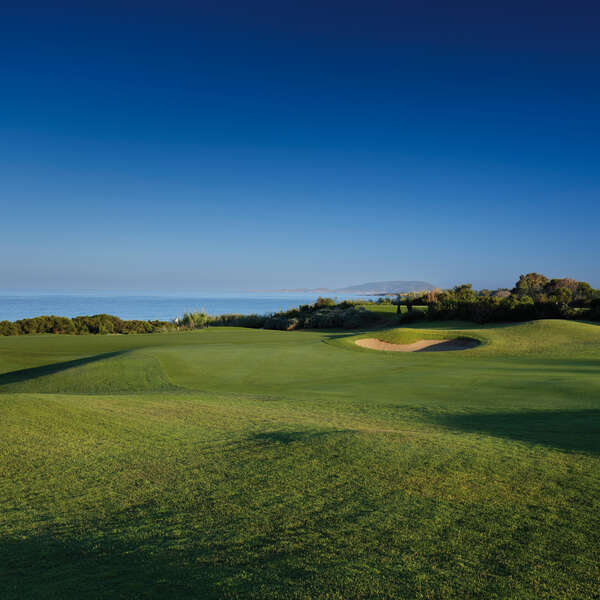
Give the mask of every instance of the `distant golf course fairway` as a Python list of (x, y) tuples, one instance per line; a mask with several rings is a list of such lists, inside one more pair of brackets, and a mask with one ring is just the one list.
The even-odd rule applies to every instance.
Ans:
[[(365, 332), (277, 331), (217, 327), (188, 333), (118, 336), (25, 336), (0, 338), (0, 599), (265, 598), (341, 599), (366, 598), (447, 598), (584, 599), (600, 597), (600, 325), (548, 320), (511, 325), (481, 326), (454, 322), (418, 324), (398, 329)], [(383, 352), (357, 347), (357, 336), (404, 344), (423, 339), (469, 337), (482, 342), (477, 348), (455, 352), (407, 353)]]

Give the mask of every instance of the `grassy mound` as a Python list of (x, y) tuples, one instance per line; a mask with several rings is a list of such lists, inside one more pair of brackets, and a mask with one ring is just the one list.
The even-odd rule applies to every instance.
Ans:
[(0, 375), (0, 393), (40, 392), (45, 393), (114, 393), (170, 390), (175, 389), (166, 376), (158, 360), (152, 356), (139, 351), (133, 352), (114, 351), (46, 365), (17, 370)]
[(47, 336), (0, 339), (0, 594), (2, 598), (357, 598), (591, 598), (597, 593), (600, 529), (600, 326), (564, 321), (542, 321), (511, 326), (484, 327), (448, 322), (423, 329), (400, 328), (363, 334), (405, 344), (412, 336), (473, 337), (484, 344), (465, 353), (398, 354), (363, 351), (352, 342), (357, 336), (321, 331), (288, 332), (217, 328), (192, 333), (136, 336)]
[(378, 340), (392, 344), (405, 345), (411, 344), (423, 340), (446, 340), (473, 339), (481, 343), (484, 340), (476, 335), (467, 336), (464, 332), (460, 332), (449, 330), (434, 330), (409, 328), (405, 327), (403, 328), (398, 328), (355, 336), (351, 336), (354, 342), (358, 339), (374, 338)]
[(420, 340), (457, 339), (465, 338), (476, 340), (482, 344), (476, 350), (484, 355), (528, 356), (565, 356), (571, 353), (596, 355), (600, 341), (600, 327), (595, 324), (557, 320), (540, 320), (524, 323), (505, 325), (489, 325), (483, 326), (470, 323), (456, 322), (430, 323), (425, 329), (408, 326), (350, 336), (343, 338), (344, 344), (350, 345), (357, 339), (373, 337), (379, 340), (396, 344), (409, 344)]

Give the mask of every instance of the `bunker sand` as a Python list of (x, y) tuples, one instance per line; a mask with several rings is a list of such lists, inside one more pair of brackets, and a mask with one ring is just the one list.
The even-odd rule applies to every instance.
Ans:
[(357, 345), (368, 349), (401, 352), (421, 352), (444, 351), (453, 351), (470, 349), (479, 345), (478, 341), (466, 338), (434, 340), (421, 340), (408, 344), (395, 344), (383, 341), (373, 338), (363, 338), (355, 341)]

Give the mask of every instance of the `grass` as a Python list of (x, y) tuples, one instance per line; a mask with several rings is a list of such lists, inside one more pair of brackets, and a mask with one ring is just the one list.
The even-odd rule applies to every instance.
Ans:
[(365, 304), (362, 305), (365, 309), (376, 313), (388, 315), (397, 315), (397, 306), (392, 304)]
[[(362, 305), (366, 310), (377, 313), (382, 318), (388, 318), (395, 321), (397, 318), (397, 312), (398, 308), (397, 305), (391, 304), (379, 304), (374, 303), (370, 304), (366, 304)], [(415, 305), (412, 311), (424, 313), (427, 312), (427, 306)], [(405, 305), (400, 307), (402, 314), (406, 314), (409, 311)]]
[[(218, 328), (188, 333), (130, 336), (30, 336), (0, 338), (0, 597), (4, 600), (28, 598), (468, 598), (569, 599), (598, 597), (600, 538), (600, 326), (566, 321), (538, 321), (510, 326), (475, 326), (464, 323), (431, 323), (358, 334), (304, 331), (289, 332)], [(483, 345), (465, 352), (403, 354), (369, 351), (352, 343), (360, 335), (405, 344), (406, 340), (464, 336), (478, 338)]]

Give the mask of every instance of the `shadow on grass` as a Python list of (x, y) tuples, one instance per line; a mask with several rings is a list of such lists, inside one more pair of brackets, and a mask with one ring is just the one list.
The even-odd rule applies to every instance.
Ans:
[(294, 442), (309, 441), (336, 433), (345, 433), (345, 430), (330, 430), (328, 431), (274, 431), (255, 434), (250, 437), (250, 441), (259, 441), (285, 444), (289, 444)]
[(586, 410), (544, 411), (451, 415), (434, 419), (437, 424), (470, 433), (481, 433), (533, 444), (539, 444), (566, 451), (600, 454), (600, 410), (590, 409)]
[(455, 351), (460, 351), (474, 348), (480, 346), (481, 342), (473, 338), (461, 337), (444, 341), (437, 344), (416, 350), (415, 352), (432, 352)]
[(127, 353), (127, 350), (108, 352), (73, 360), (60, 362), (42, 366), (12, 371), (0, 375), (0, 387), (7, 385), (25, 382), (31, 380), (51, 375), (73, 368), (118, 356)]
[(2, 562), (0, 584), (0, 596), (5, 600), (45, 600), (49, 598), (85, 598), (89, 600), (116, 598), (147, 598), (166, 599), (219, 598), (218, 584), (220, 579), (233, 574), (224, 566), (215, 569), (208, 552), (185, 553), (175, 551), (159, 540), (149, 540), (151, 548), (147, 549), (104, 535), (98, 540), (41, 534), (27, 539), (7, 539), (0, 541), (0, 558)]
[[(75, 535), (66, 531), (49, 531), (26, 537), (0, 539), (0, 599), (7, 600), (85, 599), (90, 600), (135, 599), (220, 600), (224, 598), (275, 598), (301, 597), (290, 593), (291, 588), (301, 589), (315, 573), (316, 548), (306, 541), (298, 545), (298, 539), (305, 535), (306, 522), (283, 529), (270, 529), (258, 535), (248, 535), (246, 518), (240, 518), (235, 534), (217, 527), (205, 529), (194, 535), (180, 537), (180, 522), (176, 526), (177, 534), (164, 522), (165, 512), (148, 515), (154, 533), (148, 534), (148, 522), (140, 522), (144, 529), (119, 533), (120, 522), (97, 523), (102, 527), (88, 534), (82, 529)], [(306, 518), (318, 531), (322, 528), (326, 531), (334, 515), (323, 517), (321, 507), (317, 510), (307, 509)], [(372, 511), (361, 507), (340, 517), (340, 526), (355, 522)], [(321, 558), (324, 568), (338, 572), (343, 563)], [(292, 540), (297, 543), (278, 547), (281, 540)], [(267, 590), (258, 594), (260, 586)], [(133, 519), (128, 525), (137, 525)]]

